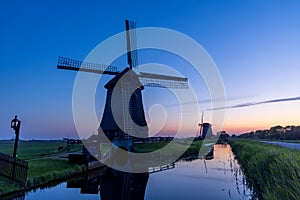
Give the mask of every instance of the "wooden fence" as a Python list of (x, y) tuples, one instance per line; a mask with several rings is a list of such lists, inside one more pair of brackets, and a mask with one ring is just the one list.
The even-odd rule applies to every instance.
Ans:
[(10, 179), (12, 179), (23, 184), (25, 184), (27, 179), (28, 166), (28, 162), (23, 160), (16, 158), (15, 162), (14, 159), (12, 156), (0, 153), (0, 175), (1, 175)]

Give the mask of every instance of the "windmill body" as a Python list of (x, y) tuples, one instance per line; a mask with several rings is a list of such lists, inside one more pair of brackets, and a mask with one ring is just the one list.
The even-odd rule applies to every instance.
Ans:
[(130, 152), (133, 143), (138, 140), (143, 140), (148, 137), (148, 129), (144, 112), (142, 96), (142, 91), (145, 86), (150, 87), (164, 88), (183, 89), (188, 88), (188, 82), (187, 78), (142, 72), (137, 73), (133, 70), (138, 64), (137, 60), (135, 24), (137, 23), (125, 20), (126, 28), (127, 54), (129, 68), (128, 67), (119, 72), (116, 67), (84, 62), (59, 56), (57, 67), (59, 69), (84, 72), (108, 75), (113, 75), (114, 77), (104, 86), (107, 90), (105, 106), (102, 119), (98, 131), (99, 138), (105, 136), (117, 146)]
[(103, 115), (98, 131), (100, 135), (104, 133), (108, 139), (114, 143), (115, 145), (124, 147), (129, 151), (133, 142), (139, 138), (148, 138), (148, 129), (143, 106), (142, 95), (142, 91), (144, 88), (138, 78), (135, 72), (129, 68), (125, 68), (121, 73), (117, 75), (113, 78), (104, 86), (107, 90), (106, 99)]
[(208, 135), (212, 135), (212, 131), (211, 124), (209, 123), (203, 123), (202, 126), (203, 126), (202, 131), (202, 136), (201, 134), (202, 138), (204, 138)]

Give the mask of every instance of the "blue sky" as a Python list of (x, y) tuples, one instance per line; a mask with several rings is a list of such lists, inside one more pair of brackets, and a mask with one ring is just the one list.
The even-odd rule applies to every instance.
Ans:
[[(241, 103), (265, 101), (271, 99), (300, 96), (300, 81), (299, 77), (300, 71), (300, 2), (291, 0), (283, 1), (260, 0), (238, 1), (205, 1), (80, 1), (0, 1), (1, 46), (0, 91), (1, 96), (0, 123), (0, 138), (13, 138), (13, 132), (9, 126), (10, 121), (17, 113), (23, 122), (22, 127), (21, 138), (58, 138), (76, 135), (72, 114), (72, 90), (76, 73), (57, 70), (56, 63), (59, 55), (77, 59), (84, 59), (91, 50), (102, 41), (115, 34), (124, 31), (124, 19), (131, 19), (137, 21), (137, 27), (162, 27), (176, 30), (189, 36), (201, 44), (210, 55), (218, 67), (223, 79), (228, 99), (227, 104), (232, 105)], [(272, 125), (300, 124), (298, 111), (300, 107), (299, 103), (295, 101), (232, 109), (227, 112), (224, 129), (230, 132), (237, 133), (258, 128), (267, 128)], [(200, 94), (205, 94), (202, 99), (209, 99), (206, 88), (198, 90)], [(140, 56), (141, 63), (148, 60)]]

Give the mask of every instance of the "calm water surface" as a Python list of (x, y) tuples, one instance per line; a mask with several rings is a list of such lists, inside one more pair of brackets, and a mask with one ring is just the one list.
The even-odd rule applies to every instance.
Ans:
[(246, 185), (243, 174), (233, 154), (229, 145), (214, 145), (214, 158), (210, 160), (198, 159), (191, 161), (180, 161), (175, 164), (175, 168), (159, 172), (148, 174), (142, 174), (136, 175), (120, 173), (108, 173), (88, 180), (78, 180), (61, 183), (54, 187), (46, 189), (39, 189), (25, 194), (25, 200), (41, 200), (53, 199), (58, 200), (62, 199), (87, 200), (110, 199), (122, 199), (122, 197), (128, 198), (128, 194), (133, 199), (144, 199), (148, 200), (157, 199), (184, 199), (188, 200), (197, 199), (251, 199), (252, 192)]

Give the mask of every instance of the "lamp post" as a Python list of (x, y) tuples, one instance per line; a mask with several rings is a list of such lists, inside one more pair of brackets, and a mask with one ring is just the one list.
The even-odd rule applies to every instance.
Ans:
[(19, 138), (20, 128), (21, 121), (17, 119), (17, 116), (15, 116), (15, 117), (11, 122), (11, 127), (15, 132), (16, 137), (15, 140), (14, 148), (13, 157), (14, 161), (13, 168), (13, 176), (15, 179), (15, 173), (16, 163), (17, 151)]

